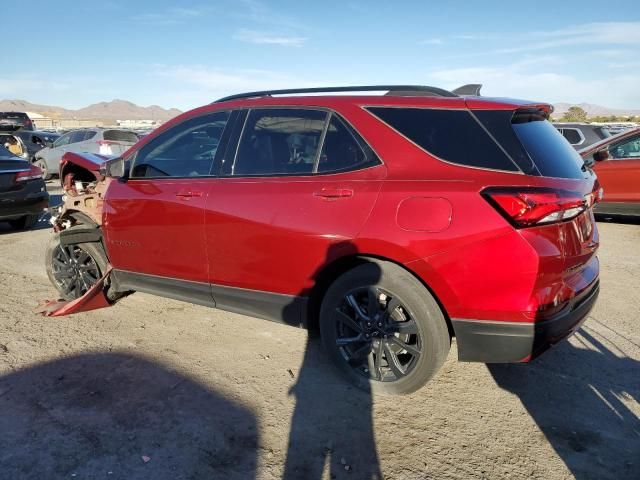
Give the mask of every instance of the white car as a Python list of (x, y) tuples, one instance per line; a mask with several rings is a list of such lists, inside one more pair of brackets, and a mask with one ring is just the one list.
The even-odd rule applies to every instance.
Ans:
[(68, 152), (80, 153), (85, 152), (106, 155), (113, 155), (117, 156), (123, 153), (138, 141), (138, 136), (131, 131), (116, 129), (91, 128), (71, 131), (61, 136), (51, 145), (37, 152), (34, 163), (43, 170), (45, 179), (49, 179), (54, 175), (58, 175), (60, 162), (64, 154)]

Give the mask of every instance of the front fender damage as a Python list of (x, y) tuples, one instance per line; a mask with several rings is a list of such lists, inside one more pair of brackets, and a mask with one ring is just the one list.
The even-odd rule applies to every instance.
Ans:
[(47, 300), (37, 307), (34, 313), (39, 313), (44, 316), (51, 317), (64, 316), (109, 307), (115, 304), (120, 299), (112, 301), (106, 295), (107, 280), (112, 270), (110, 265), (103, 276), (81, 297), (71, 301), (59, 300)]

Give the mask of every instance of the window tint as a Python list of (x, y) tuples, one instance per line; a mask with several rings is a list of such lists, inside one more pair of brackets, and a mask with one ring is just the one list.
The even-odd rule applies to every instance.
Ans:
[(83, 141), (87, 138), (88, 131), (84, 130), (78, 130), (73, 132), (72, 131), (69, 143), (77, 143)]
[(375, 107), (368, 110), (389, 125), (420, 147), (443, 160), (461, 165), (509, 171), (519, 171), (511, 159), (502, 151), (481, 126), (467, 110), (447, 110), (412, 108), (399, 108)]
[(218, 112), (194, 118), (173, 127), (143, 147), (135, 157), (131, 174), (131, 178), (152, 177), (186, 177), (210, 175), (211, 169), (229, 116), (229, 112)]
[(582, 142), (582, 138), (579, 131), (576, 129), (569, 128), (565, 128), (563, 129), (562, 130), (562, 134), (567, 140), (571, 145), (577, 145)]
[(4, 125), (20, 127), (28, 126), (32, 123), (26, 113), (18, 112), (0, 112), (0, 127)]
[(637, 136), (630, 139), (626, 139), (626, 140), (620, 143), (612, 145), (609, 150), (610, 154), (613, 159), (640, 159), (640, 136)]
[(313, 172), (320, 142), (328, 114), (322, 111), (298, 109), (256, 109), (250, 111), (246, 121), (231, 174), (238, 176), (253, 175), (308, 174)]
[(106, 130), (103, 134), (104, 140), (110, 141), (114, 141), (135, 144), (138, 140), (137, 135), (133, 132), (117, 130)]
[(511, 122), (513, 129), (542, 176), (562, 178), (584, 178), (584, 162), (574, 148), (564, 139), (562, 135), (547, 119), (546, 114), (537, 110), (523, 110), (515, 112)]
[(357, 134), (333, 113), (325, 137), (321, 154), (319, 160), (317, 171), (322, 173), (362, 168), (379, 163), (370, 148), (363, 142), (357, 140)]
[(54, 143), (53, 147), (58, 147), (66, 145), (70, 143), (71, 136), (73, 132), (70, 132), (58, 138)]

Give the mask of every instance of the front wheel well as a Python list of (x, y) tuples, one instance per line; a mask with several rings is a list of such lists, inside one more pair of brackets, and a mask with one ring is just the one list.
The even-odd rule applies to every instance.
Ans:
[(342, 257), (325, 266), (315, 277), (315, 286), (310, 290), (306, 319), (306, 325), (310, 332), (316, 335), (319, 330), (319, 316), (320, 308), (325, 294), (330, 286), (335, 280), (348, 271), (356, 267), (365, 263), (387, 262), (395, 264), (407, 271), (419, 281), (431, 294), (438, 304), (446, 321), (450, 336), (455, 337), (452, 324), (447, 312), (439, 298), (429, 285), (419, 276), (402, 264), (381, 256), (361, 254), (356, 254)]

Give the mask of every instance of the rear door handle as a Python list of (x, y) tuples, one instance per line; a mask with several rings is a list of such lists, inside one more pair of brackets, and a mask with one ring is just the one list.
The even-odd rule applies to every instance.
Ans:
[(341, 198), (352, 197), (354, 193), (352, 189), (340, 188), (324, 188), (316, 192), (315, 191), (313, 195), (317, 197), (321, 197), (327, 199), (334, 199)]
[(181, 190), (174, 195), (177, 197), (183, 199), (187, 199), (195, 197), (202, 197), (203, 193), (202, 191), (185, 190)]

